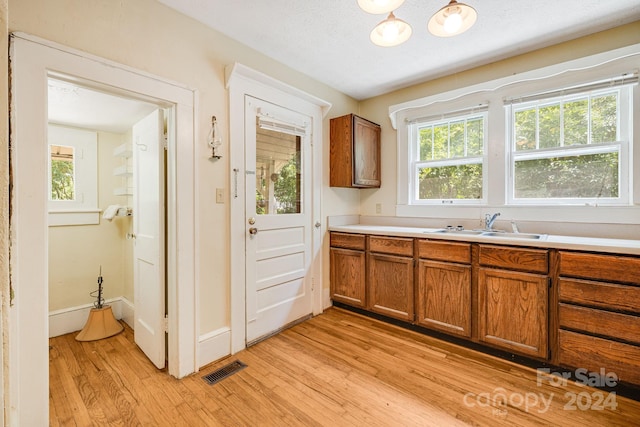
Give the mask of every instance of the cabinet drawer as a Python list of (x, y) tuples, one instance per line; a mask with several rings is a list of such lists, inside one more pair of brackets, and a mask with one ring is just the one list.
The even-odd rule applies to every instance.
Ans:
[(332, 232), (330, 235), (330, 246), (335, 247), (348, 248), (346, 249), (365, 250), (365, 235), (355, 234), (348, 234), (344, 233)]
[(561, 303), (559, 306), (559, 322), (561, 327), (593, 334), (621, 340), (637, 344), (640, 344), (640, 317), (572, 305)]
[(640, 385), (640, 347), (568, 331), (559, 330), (559, 363), (564, 366), (579, 368), (585, 368), (592, 372), (599, 372), (602, 367), (608, 372), (615, 373), (621, 381)]
[(640, 314), (640, 287), (582, 280), (561, 278), (559, 281), (559, 297), (560, 301), (619, 311), (625, 311)]
[(375, 236), (369, 236), (369, 250), (372, 252), (383, 253), (406, 256), (413, 256), (413, 238), (402, 238)]
[(640, 284), (640, 258), (619, 256), (569, 252), (564, 251), (560, 251), (560, 275), (590, 279), (596, 279), (617, 282)]
[(548, 273), (548, 251), (544, 250), (523, 248), (492, 246), (493, 245), (479, 245), (479, 263), (484, 266), (504, 268), (506, 269), (523, 271), (541, 273)]
[(467, 243), (457, 243), (426, 240), (418, 240), (418, 249), (419, 257), (424, 258), (458, 263), (471, 264), (471, 245)]

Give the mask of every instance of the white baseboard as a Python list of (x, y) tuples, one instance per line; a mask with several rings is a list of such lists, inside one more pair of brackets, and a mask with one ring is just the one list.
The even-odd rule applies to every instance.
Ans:
[(202, 367), (231, 354), (231, 336), (229, 327), (224, 327), (200, 336), (198, 342), (198, 368)]
[(120, 297), (120, 310), (121, 310), (119, 319), (123, 320), (127, 325), (131, 327), (131, 329), (135, 329), (134, 326), (135, 322), (134, 321), (134, 304), (124, 297)]
[[(89, 315), (90, 310), (95, 307), (93, 304), (87, 304), (80, 306), (72, 307), (60, 310), (49, 312), (49, 338), (70, 333), (81, 330), (85, 325)], [(105, 304), (111, 306), (114, 317), (118, 320), (123, 319), (129, 326), (133, 327), (133, 305), (123, 297), (110, 299), (105, 301)]]

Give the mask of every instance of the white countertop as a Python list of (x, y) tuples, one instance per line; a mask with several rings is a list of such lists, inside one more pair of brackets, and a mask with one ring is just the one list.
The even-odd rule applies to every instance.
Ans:
[(540, 239), (526, 239), (507, 237), (449, 233), (438, 233), (439, 228), (429, 228), (394, 226), (369, 225), (365, 224), (356, 224), (352, 225), (334, 225), (329, 227), (329, 231), (364, 234), (419, 238), (486, 243), (493, 243), (507, 245), (562, 249), (569, 249), (587, 251), (640, 255), (640, 240), (633, 240), (598, 238), (555, 235), (545, 235)]

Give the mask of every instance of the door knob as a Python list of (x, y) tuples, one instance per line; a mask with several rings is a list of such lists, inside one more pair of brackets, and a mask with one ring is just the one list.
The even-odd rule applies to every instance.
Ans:
[(258, 233), (258, 229), (256, 227), (252, 227), (250, 228), (249, 229), (249, 234), (254, 235)]

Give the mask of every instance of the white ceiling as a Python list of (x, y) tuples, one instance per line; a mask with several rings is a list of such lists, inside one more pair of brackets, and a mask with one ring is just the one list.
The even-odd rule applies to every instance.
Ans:
[(159, 107), (153, 104), (87, 88), (72, 83), (52, 78), (48, 78), (48, 122), (88, 129), (117, 133), (126, 133), (133, 125)]
[(364, 99), (418, 83), (617, 26), (640, 19), (640, 0), (461, 0), (478, 10), (478, 20), (470, 30), (456, 37), (440, 38), (430, 35), (426, 28), (428, 19), (438, 10), (447, 4), (449, 0), (407, 0), (395, 13), (396, 17), (405, 20), (412, 26), (413, 34), (409, 41), (399, 46), (387, 48), (377, 47), (369, 41), (369, 32), (386, 16), (368, 14), (358, 7), (356, 0), (158, 0), (163, 3), (284, 64), (357, 99)]

